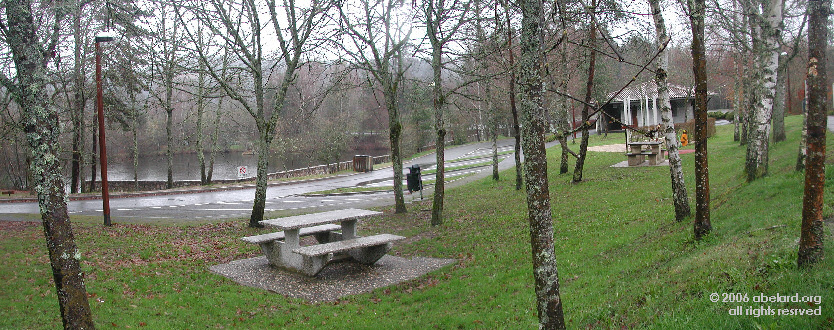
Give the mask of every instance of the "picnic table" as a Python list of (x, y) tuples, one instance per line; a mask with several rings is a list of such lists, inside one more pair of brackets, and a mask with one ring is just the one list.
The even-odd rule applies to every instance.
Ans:
[[(313, 276), (318, 273), (331, 261), (350, 259), (369, 265), (373, 264), (390, 250), (393, 242), (406, 238), (398, 235), (383, 234), (363, 237), (357, 235), (356, 226), (359, 219), (381, 214), (381, 212), (357, 209), (347, 209), (287, 217), (261, 221), (263, 225), (276, 228), (283, 231), (274, 233), (241, 238), (246, 242), (259, 244), (271, 265)], [(317, 245), (301, 246), (300, 236), (316, 236)]]
[(641, 141), (639, 142), (628, 142), (629, 152), (626, 154), (628, 158), (628, 166), (637, 166), (643, 163), (648, 157), (649, 165), (657, 165), (660, 153), (661, 141)]

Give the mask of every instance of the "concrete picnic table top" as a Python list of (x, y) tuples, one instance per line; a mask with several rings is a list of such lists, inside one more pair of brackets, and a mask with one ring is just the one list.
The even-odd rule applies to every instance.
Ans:
[(369, 216), (382, 214), (382, 212), (357, 209), (344, 209), (310, 214), (300, 215), (262, 221), (259, 223), (269, 226), (284, 230), (289, 230), (337, 222), (341, 222), (353, 220)]

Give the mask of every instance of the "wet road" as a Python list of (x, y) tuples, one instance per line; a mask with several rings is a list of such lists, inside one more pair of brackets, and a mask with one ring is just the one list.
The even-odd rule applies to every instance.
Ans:
[[(111, 217), (114, 222), (134, 222), (174, 220), (193, 220), (247, 218), (251, 212), (254, 195), (254, 187), (241, 185), (232, 190), (139, 197), (110, 198)], [(348, 208), (356, 208), (394, 205), (394, 196), (392, 191), (347, 195), (310, 196), (302, 194), (332, 189), (369, 186), (393, 186), (393, 174), (390, 167), (370, 172), (345, 175), (319, 180), (269, 186), (267, 193), (265, 212), (267, 217)], [(447, 162), (446, 168), (490, 161), (492, 143), (476, 143), (447, 149), (445, 154)], [(0, 220), (20, 220), (20, 214), (35, 214), (39, 213), (37, 203), (2, 203), (0, 207)], [(68, 202), (68, 209), (71, 215), (100, 215), (102, 211), (101, 199)], [(459, 171), (447, 173), (447, 185), (452, 186), (463, 182), (459, 177), (465, 177), (465, 182), (491, 174), (490, 166)], [(418, 163), (424, 171), (436, 168), (434, 153), (404, 163), (404, 168)], [(506, 154), (498, 169), (502, 170), (514, 166), (512, 154)], [(513, 139), (499, 140), (499, 152), (513, 149)], [(485, 157), (478, 159), (457, 162), (453, 160), (472, 157)], [(421, 195), (406, 195), (406, 202), (412, 201)], [(434, 178), (432, 174), (423, 176), (424, 181)], [(427, 199), (431, 193), (430, 187), (423, 194)]]

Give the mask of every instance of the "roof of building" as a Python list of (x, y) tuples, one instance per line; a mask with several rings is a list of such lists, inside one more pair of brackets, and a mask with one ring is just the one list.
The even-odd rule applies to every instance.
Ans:
[[(655, 81), (648, 81), (639, 85), (627, 87), (620, 92), (618, 96), (614, 98), (612, 102), (622, 102), (625, 100), (636, 100), (643, 99), (647, 96), (652, 99), (657, 98), (657, 87)], [(689, 88), (673, 84), (668, 84), (669, 94), (670, 99), (691, 98), (694, 94), (693, 88)], [(608, 93), (607, 97), (610, 98), (617, 92)], [(708, 95), (713, 95), (716, 93), (708, 92)]]

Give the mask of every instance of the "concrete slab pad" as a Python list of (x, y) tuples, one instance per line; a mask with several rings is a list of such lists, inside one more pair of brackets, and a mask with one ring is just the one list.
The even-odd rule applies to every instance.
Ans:
[(453, 263), (456, 259), (416, 258), (408, 259), (387, 255), (371, 266), (364, 265), (354, 262), (338, 262), (328, 265), (315, 278), (271, 267), (265, 256), (233, 261), (229, 263), (208, 267), (211, 272), (228, 278), (240, 284), (273, 292), (292, 298), (303, 299), (313, 303), (333, 301), (346, 296), (358, 294), (410, 280)]

